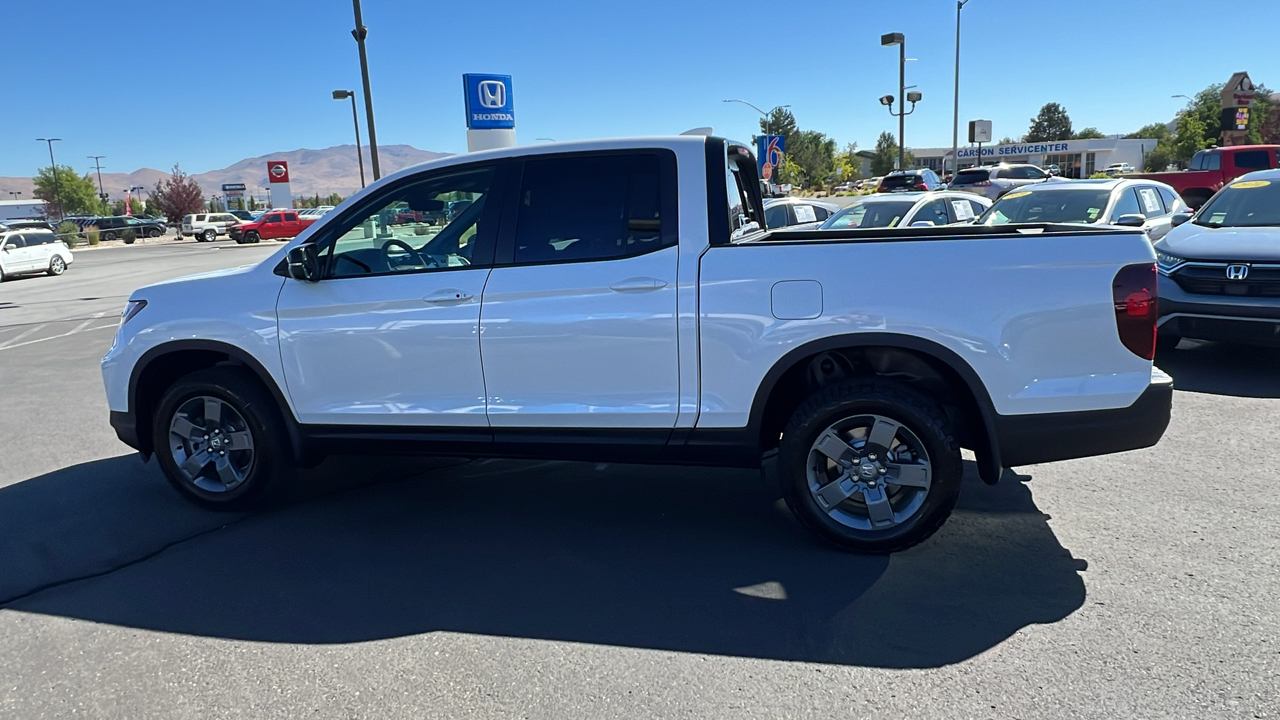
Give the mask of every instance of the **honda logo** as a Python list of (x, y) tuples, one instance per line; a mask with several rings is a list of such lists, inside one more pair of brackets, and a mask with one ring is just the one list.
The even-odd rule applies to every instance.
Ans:
[(1237, 264), (1227, 266), (1225, 273), (1228, 280), (1243, 280), (1247, 278), (1249, 271), (1249, 266)]
[(482, 107), (492, 109), (497, 109), (505, 107), (507, 103), (506, 98), (506, 87), (503, 82), (495, 80), (487, 80), (479, 82), (478, 86), (479, 102)]

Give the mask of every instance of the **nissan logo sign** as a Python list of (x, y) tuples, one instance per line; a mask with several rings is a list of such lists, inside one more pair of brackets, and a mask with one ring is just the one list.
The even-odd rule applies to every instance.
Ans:
[(283, 177), (287, 171), (285, 166), (277, 164), (272, 166), (270, 170), (271, 175), (277, 178)]

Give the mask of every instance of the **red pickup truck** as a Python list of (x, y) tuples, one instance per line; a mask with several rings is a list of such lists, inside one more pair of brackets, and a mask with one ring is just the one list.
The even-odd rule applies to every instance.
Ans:
[(264, 239), (288, 239), (296, 236), (313, 223), (316, 219), (301, 218), (296, 211), (268, 211), (255, 221), (247, 223), (240, 223), (230, 228), (229, 233), (238, 244), (255, 244)]
[(1124, 175), (1124, 179), (1148, 179), (1165, 183), (1173, 187), (1191, 208), (1197, 209), (1226, 184), (1242, 175), (1253, 171), (1280, 167), (1278, 156), (1280, 145), (1250, 145), (1205, 149), (1194, 154), (1189, 170), (1183, 171)]

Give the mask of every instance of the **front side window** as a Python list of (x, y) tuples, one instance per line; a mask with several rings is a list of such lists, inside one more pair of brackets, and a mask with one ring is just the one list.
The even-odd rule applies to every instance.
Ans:
[(1111, 212), (1111, 219), (1114, 220), (1118, 219), (1124, 215), (1133, 214), (1141, 214), (1146, 215), (1142, 211), (1133, 189), (1126, 189), (1121, 191), (1116, 199), (1116, 203)]
[(270, 214), (265, 217), (264, 222), (268, 224), (273, 223), (277, 223), (281, 222), (281, 215), (277, 214)]
[(0, 247), (11, 250), (25, 247), (21, 234), (14, 233), (8, 237), (7, 241), (0, 243)]
[(765, 217), (767, 227), (771, 229), (784, 227), (788, 225), (788, 217), (786, 203), (777, 203), (765, 208)]
[(519, 201), (513, 262), (517, 264), (606, 260), (641, 254), (667, 245), (662, 233), (661, 200), (661, 176), (658, 157), (653, 155), (606, 155), (532, 160), (525, 163)]
[(950, 219), (947, 211), (947, 202), (944, 198), (930, 202), (923, 206), (912, 219), (912, 223), (926, 221), (930, 222), (936, 226), (946, 225), (950, 223)]
[[(321, 257), (328, 258), (329, 276), (338, 278), (470, 267), (475, 256), (479, 236), (491, 244), (496, 229), (489, 227), (484, 211), (494, 172), (492, 166), (462, 170), (402, 184), (374, 200), (354, 217), (341, 223), (334, 231), (333, 240), (319, 240), (325, 246)], [(460, 209), (454, 214), (447, 212), (450, 205)]]

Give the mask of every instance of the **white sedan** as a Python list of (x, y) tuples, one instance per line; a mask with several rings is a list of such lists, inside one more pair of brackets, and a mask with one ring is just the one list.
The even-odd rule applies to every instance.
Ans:
[(781, 198), (764, 200), (766, 226), (771, 229), (822, 222), (839, 210), (839, 206), (833, 204), (800, 197)]
[(0, 282), (15, 275), (37, 273), (46, 273), (50, 275), (61, 275), (73, 261), (73, 255), (69, 248), (50, 230), (29, 228), (11, 229), (0, 226)]
[(983, 197), (960, 191), (932, 191), (878, 194), (862, 197), (845, 207), (821, 224), (818, 229), (888, 228), (918, 226), (934, 226), (971, 222), (991, 206), (991, 202)]

